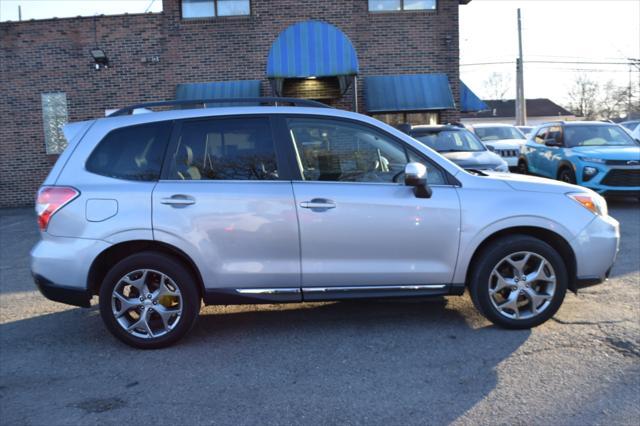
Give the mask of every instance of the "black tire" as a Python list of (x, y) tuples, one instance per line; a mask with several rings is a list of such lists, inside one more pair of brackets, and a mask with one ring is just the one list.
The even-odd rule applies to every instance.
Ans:
[(577, 180), (575, 174), (573, 170), (567, 167), (564, 167), (559, 171), (558, 176), (558, 180), (568, 183), (572, 184), (576, 184)]
[(527, 175), (529, 174), (528, 165), (526, 161), (522, 159), (520, 161), (519, 159), (518, 166), (516, 172), (520, 174)]
[[(537, 326), (545, 322), (555, 314), (561, 305), (565, 296), (568, 284), (568, 276), (567, 269), (562, 258), (555, 249), (548, 244), (536, 238), (525, 235), (514, 235), (498, 239), (493, 242), (479, 254), (479, 258), (473, 267), (469, 287), (471, 298), (477, 309), (491, 322), (502, 327), (513, 329), (526, 329)], [(511, 319), (501, 314), (491, 301), (490, 288), (490, 277), (493, 270), (498, 264), (503, 259), (511, 254), (525, 251), (532, 252), (545, 258), (555, 270), (556, 284), (555, 292), (547, 307), (536, 316), (525, 319)]]
[[(187, 334), (194, 324), (199, 313), (201, 302), (196, 280), (191, 271), (179, 261), (172, 257), (161, 253), (148, 251), (132, 255), (122, 260), (112, 267), (106, 275), (102, 283), (99, 294), (99, 303), (101, 316), (106, 327), (113, 335), (126, 344), (141, 349), (153, 349), (166, 347), (171, 345)], [(118, 322), (112, 310), (112, 296), (114, 288), (119, 284), (124, 276), (134, 271), (142, 269), (148, 269), (160, 272), (170, 278), (179, 290), (182, 298), (182, 313), (174, 328), (159, 337), (138, 337), (126, 331)]]

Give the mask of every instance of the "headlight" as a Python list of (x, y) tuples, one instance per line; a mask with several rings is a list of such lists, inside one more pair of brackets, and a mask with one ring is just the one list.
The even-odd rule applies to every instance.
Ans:
[(503, 162), (494, 168), (494, 171), (503, 172), (509, 172), (509, 168), (507, 163), (503, 161)]
[(585, 157), (580, 157), (581, 160), (585, 162), (595, 163), (600, 164), (605, 164), (605, 160), (599, 158)]
[(585, 166), (583, 169), (583, 175), (582, 177), (585, 182), (590, 180), (600, 171), (595, 167), (589, 166)]
[(593, 193), (579, 192), (581, 193), (568, 193), (567, 196), (571, 198), (577, 202), (585, 208), (589, 210), (594, 214), (604, 216), (608, 215), (608, 209), (606, 201), (603, 197), (597, 194)]

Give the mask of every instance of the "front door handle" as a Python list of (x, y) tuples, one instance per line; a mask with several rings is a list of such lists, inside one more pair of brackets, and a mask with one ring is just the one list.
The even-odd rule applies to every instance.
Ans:
[(315, 198), (309, 201), (302, 202), (299, 204), (301, 208), (316, 209), (331, 209), (336, 207), (336, 203), (332, 200), (321, 198)]
[(161, 204), (169, 205), (178, 207), (183, 206), (191, 205), (196, 203), (194, 198), (187, 195), (177, 194), (167, 198), (162, 198), (160, 201)]

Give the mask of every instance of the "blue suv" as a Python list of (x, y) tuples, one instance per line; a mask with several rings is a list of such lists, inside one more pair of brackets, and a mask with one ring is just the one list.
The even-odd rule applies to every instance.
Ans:
[(521, 150), (518, 168), (521, 173), (537, 175), (587, 187), (603, 195), (640, 197), (640, 142), (634, 139), (618, 125), (601, 122), (555, 122), (543, 125), (537, 128)]

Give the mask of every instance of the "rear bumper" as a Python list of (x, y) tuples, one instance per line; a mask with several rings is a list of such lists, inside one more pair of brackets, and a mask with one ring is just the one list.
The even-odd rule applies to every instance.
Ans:
[(80, 238), (55, 237), (43, 232), (42, 239), (31, 249), (31, 271), (32, 275), (46, 278), (47, 282), (54, 283), (58, 287), (86, 291), (89, 271), (96, 257), (110, 246), (106, 241)]
[(90, 307), (91, 296), (88, 291), (77, 288), (63, 286), (57, 285), (48, 280), (40, 275), (34, 274), (33, 277), (36, 285), (40, 292), (48, 299), (53, 301), (76, 306), (85, 307)]

